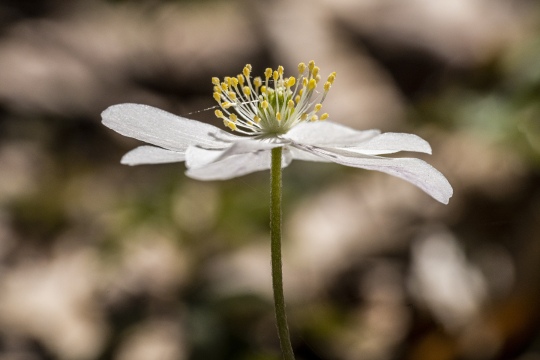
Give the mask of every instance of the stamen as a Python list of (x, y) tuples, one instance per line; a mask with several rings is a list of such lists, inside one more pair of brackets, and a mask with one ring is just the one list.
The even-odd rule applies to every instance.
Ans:
[(224, 121), (224, 125), (228, 127), (233, 131), (236, 131), (237, 129), (237, 127), (235, 123), (226, 119)]
[(254, 77), (253, 83), (256, 88), (258, 88), (262, 85), (262, 81), (260, 77), (256, 77), (255, 79)]
[(243, 75), (247, 78), (249, 77), (251, 70), (251, 66), (252, 65), (248, 64), (244, 67), (243, 71)]
[(289, 89), (290, 88), (295, 85), (296, 82), (296, 78), (291, 76), (291, 77), (288, 78), (286, 85)]
[(335, 72), (331, 73), (324, 84), (324, 92), (315, 91), (321, 79), (319, 67), (315, 65), (314, 61), (310, 61), (307, 65), (302, 62), (298, 64), (298, 76), (284, 77), (284, 67), (280, 65), (276, 70), (266, 68), (264, 74), (264, 80), (260, 77), (251, 78), (252, 67), (248, 64), (243, 68), (241, 73), (234, 77), (225, 77), (221, 83), (219, 78), (213, 77), (212, 82), (214, 88), (213, 97), (223, 111), (215, 110), (216, 117), (223, 119), (224, 125), (232, 130), (249, 136), (266, 135), (270, 134), (275, 135), (283, 134), (300, 122), (309, 121), (325, 120), (330, 116), (325, 113), (319, 117), (317, 113), (322, 109), (322, 104), (336, 77)]
[(295, 105), (295, 102), (293, 100), (289, 100), (287, 104), (287, 105), (289, 109), (293, 109)]

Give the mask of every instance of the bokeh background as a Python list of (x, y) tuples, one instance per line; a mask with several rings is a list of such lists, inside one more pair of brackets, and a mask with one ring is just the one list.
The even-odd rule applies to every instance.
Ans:
[(455, 188), (449, 206), (441, 205), (407, 182), (382, 174), (328, 164), (294, 162), (284, 173), (285, 226), (284, 265), (289, 320), (298, 360), (448, 360), (540, 360), (540, 3), (533, 0), (239, 0), (159, 1), (5, 0), (0, 2), (0, 360), (106, 360), (273, 360), (280, 359), (271, 298), (268, 227), (268, 172), (263, 172), (224, 182), (196, 182), (183, 176), (184, 164), (129, 167), (118, 164), (122, 154), (139, 144), (100, 125), (100, 113), (109, 105), (125, 102), (147, 103), (187, 117), (222, 125), (213, 117), (212, 76), (236, 75), (249, 62), (256, 73), (280, 64), (295, 74), (297, 62), (315, 59), (324, 75), (336, 70), (338, 78), (324, 105), (333, 120), (355, 128), (416, 133), (431, 142), (434, 155), (422, 157), (443, 172)]

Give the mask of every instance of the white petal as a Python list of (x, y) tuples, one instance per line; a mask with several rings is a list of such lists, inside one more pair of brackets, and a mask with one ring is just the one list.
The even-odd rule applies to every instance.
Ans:
[(373, 130), (361, 131), (339, 124), (328, 121), (318, 121), (314, 122), (304, 122), (294, 127), (281, 137), (303, 144), (336, 147), (341, 147), (357, 145), (380, 134), (380, 130)]
[(186, 166), (189, 168), (197, 168), (222, 159), (226, 157), (236, 155), (259, 151), (260, 150), (268, 150), (276, 147), (283, 146), (283, 141), (276, 139), (270, 143), (269, 141), (244, 138), (244, 140), (236, 142), (227, 148), (218, 150), (206, 149), (196, 146), (190, 146), (186, 151)]
[(156, 147), (147, 145), (138, 147), (124, 155), (121, 160), (122, 164), (132, 165), (151, 164), (169, 163), (176, 162), (180, 162), (185, 160), (185, 152), (178, 152)]
[[(271, 150), (259, 150), (259, 151), (229, 156), (215, 162), (210, 163), (206, 166), (195, 168), (188, 168), (185, 175), (198, 180), (225, 180), (245, 175), (254, 172), (269, 169), (271, 164)], [(284, 147), (282, 163), (282, 167), (288, 166), (292, 160), (290, 152)]]
[(270, 149), (282, 146), (286, 142), (280, 139), (275, 139), (271, 142), (263, 140), (251, 139), (247, 139), (235, 142), (234, 144), (223, 151), (222, 157), (230, 156), (239, 154), (243, 154), (260, 150), (270, 150)]
[(401, 178), (417, 186), (434, 198), (442, 203), (447, 204), (453, 193), (453, 190), (447, 179), (436, 169), (422, 160), (411, 158), (389, 158), (374, 156), (364, 155), (340, 149), (336, 149), (320, 148), (312, 146), (303, 147), (305, 150), (337, 163), (348, 166), (379, 171)]
[(121, 104), (108, 107), (102, 114), (102, 120), (103, 124), (123, 135), (134, 138), (174, 151), (185, 151), (189, 145), (198, 145), (210, 148), (222, 148), (232, 141), (236, 141), (239, 137), (228, 133), (214, 126), (197, 121), (177, 116), (162, 110), (150, 106), (137, 104)]
[(369, 155), (386, 154), (394, 153), (402, 151), (408, 151), (421, 152), (431, 154), (431, 148), (428, 142), (416, 135), (405, 133), (389, 133), (391, 132), (378, 135), (368, 140), (354, 146), (346, 146), (346, 151), (347, 150)]
[(186, 168), (191, 169), (200, 168), (214, 162), (220, 158), (226, 150), (216, 150), (206, 149), (196, 146), (190, 146), (186, 151)]
[(310, 161), (317, 162), (332, 162), (327, 159), (321, 157), (317, 155), (310, 152), (305, 151), (295, 147), (291, 147), (290, 150), (292, 156), (294, 160)]

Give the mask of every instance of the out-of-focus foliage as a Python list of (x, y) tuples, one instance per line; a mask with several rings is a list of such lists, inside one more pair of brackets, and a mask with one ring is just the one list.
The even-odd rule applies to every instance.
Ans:
[(540, 358), (540, 50), (540, 5), (533, 1), (475, 0), (411, 0), (141, 1), (43, 1), (2, 1), (0, 7), (0, 359), (139, 360), (279, 359), (271, 296), (268, 229), (268, 173), (259, 173), (226, 182), (196, 182), (183, 176), (183, 164), (130, 167), (119, 165), (121, 155), (138, 144), (101, 126), (99, 113), (112, 103), (142, 102), (202, 121), (214, 122), (211, 76), (235, 75), (249, 62), (256, 73), (280, 64), (293, 73), (299, 61), (317, 60), (323, 73), (337, 72), (336, 82), (324, 105), (333, 120), (353, 127), (417, 133), (430, 141), (434, 155), (425, 158), (447, 176), (456, 191), (448, 206), (442, 206), (408, 183), (384, 175), (331, 165), (294, 162), (284, 173), (285, 212), (284, 277), (293, 343), (299, 359), (435, 360), (456, 359), (489, 360)]

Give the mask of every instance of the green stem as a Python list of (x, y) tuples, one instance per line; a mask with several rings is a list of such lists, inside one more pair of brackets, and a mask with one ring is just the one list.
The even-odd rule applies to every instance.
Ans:
[(272, 149), (271, 172), (271, 191), (270, 214), (271, 240), (271, 255), (272, 281), (278, 334), (283, 357), (286, 360), (293, 360), (295, 359), (290, 339), (289, 331), (286, 318), (283, 285), (281, 250), (281, 227), (282, 213), (281, 209), (282, 189), (282, 170), (281, 166), (282, 158), (282, 147)]

